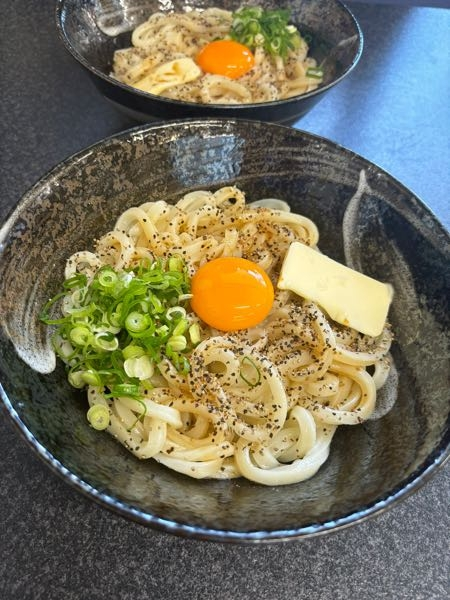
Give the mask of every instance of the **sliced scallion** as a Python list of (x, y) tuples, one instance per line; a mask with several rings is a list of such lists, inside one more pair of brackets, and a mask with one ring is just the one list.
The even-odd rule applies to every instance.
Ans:
[[(101, 268), (89, 281), (85, 275), (75, 275), (63, 283), (63, 291), (49, 300), (43, 308), (40, 318), (44, 323), (55, 326), (52, 341), (53, 348), (67, 365), (69, 383), (78, 388), (93, 385), (104, 390), (103, 394), (105, 398), (129, 397), (137, 400), (141, 395), (139, 383), (145, 379), (147, 388), (155, 367), (165, 356), (180, 373), (188, 373), (190, 368), (188, 354), (195, 344), (196, 336), (187, 333), (189, 323), (184, 305), (190, 297), (190, 282), (186, 266), (180, 257), (173, 257), (174, 261), (158, 259), (153, 262), (145, 260), (132, 268), (119, 272), (108, 266)], [(62, 314), (57, 314), (58, 307)]]
[(125, 326), (128, 331), (134, 333), (140, 333), (144, 331), (148, 328), (150, 323), (150, 319), (148, 315), (133, 311), (126, 317), (125, 322)]
[(143, 356), (129, 358), (125, 360), (124, 365), (124, 369), (129, 378), (136, 378), (142, 380), (148, 379), (153, 376), (154, 370), (154, 366), (152, 361), (148, 355), (141, 355)]
[(70, 332), (70, 340), (75, 344), (79, 346), (85, 346), (93, 341), (94, 337), (92, 333), (88, 327), (80, 326), (75, 326)]
[(166, 311), (166, 318), (169, 320), (175, 319), (183, 317), (186, 317), (186, 311), (183, 307), (179, 306), (175, 306), (170, 308)]
[(98, 283), (102, 286), (106, 288), (110, 288), (114, 286), (117, 282), (118, 278), (116, 272), (111, 268), (105, 268), (100, 270), (97, 277)]
[(112, 333), (108, 332), (96, 333), (94, 337), (95, 341), (95, 344), (99, 349), (109, 351), (113, 351), (117, 349), (119, 345), (119, 341)]
[(318, 79), (322, 79), (323, 77), (323, 69), (319, 67), (309, 67), (306, 71), (306, 76), (311, 78)]
[(183, 261), (180, 257), (176, 256), (172, 256), (174, 257), (170, 257), (168, 263), (168, 267), (169, 271), (183, 272), (184, 265)]
[(121, 396), (134, 398), (139, 396), (139, 385), (127, 383), (119, 384), (110, 387), (110, 394), (107, 396), (114, 397), (121, 397)]
[(84, 371), (81, 373), (81, 377), (85, 384), (95, 386), (100, 386), (102, 385), (102, 381), (100, 375), (95, 371), (91, 369)]
[(281, 57), (283, 60), (287, 58), (289, 52), (299, 47), (301, 40), (300, 34), (295, 26), (289, 23), (290, 11), (285, 9), (265, 10), (259, 7), (241, 7), (234, 13), (230, 33), (230, 38), (245, 45), (253, 52), (257, 47), (262, 46), (266, 52), (272, 55)]
[(176, 336), (180, 336), (184, 334), (188, 328), (189, 324), (188, 320), (184, 318), (183, 318), (178, 321), (173, 331), (173, 336), (178, 337)]
[[(244, 356), (241, 362), (240, 376), (246, 384), (253, 388), (259, 384), (261, 380), (261, 375), (260, 370), (254, 361), (248, 356)], [(252, 368), (252, 379), (249, 379), (243, 372), (247, 364)]]
[(100, 404), (96, 404), (91, 406), (87, 413), (87, 418), (92, 427), (97, 430), (103, 430), (107, 428), (109, 424), (110, 417), (109, 410), (106, 406)]
[(122, 349), (122, 353), (125, 360), (132, 358), (136, 358), (144, 355), (145, 353), (145, 349), (139, 345), (131, 344)]
[(198, 324), (199, 323), (193, 323), (189, 328), (189, 334), (192, 344), (196, 345), (201, 341), (200, 328)]
[(168, 341), (167, 342), (167, 346), (174, 352), (179, 352), (185, 350), (187, 347), (187, 341), (185, 336), (181, 335), (177, 335), (170, 337)]
[(136, 399), (137, 402), (141, 405), (143, 409), (141, 413), (136, 419), (134, 422), (127, 430), (129, 433), (135, 427), (138, 421), (142, 421), (143, 420), (145, 416), (147, 411), (147, 407), (145, 403), (141, 400), (140, 399)]
[(86, 383), (84, 379), (83, 378), (83, 372), (81, 371), (70, 371), (68, 375), (69, 384), (78, 389), (85, 387)]

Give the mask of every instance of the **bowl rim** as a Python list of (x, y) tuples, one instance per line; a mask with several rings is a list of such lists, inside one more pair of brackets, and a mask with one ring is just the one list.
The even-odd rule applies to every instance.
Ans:
[[(439, 443), (414, 471), (383, 495), (376, 498), (371, 502), (337, 517), (288, 529), (260, 530), (236, 530), (216, 529), (160, 517), (146, 512), (97, 489), (72, 472), (37, 440), (17, 412), (0, 382), (0, 403), (5, 414), (10, 418), (22, 437), (44, 463), (64, 481), (98, 504), (128, 519), (151, 528), (185, 537), (208, 541), (236, 543), (240, 544), (280, 542), (310, 538), (346, 528), (382, 513), (421, 488), (450, 458), (450, 426), (446, 429)], [(325, 137), (279, 124), (245, 119), (210, 118), (168, 120), (163, 123), (149, 123), (133, 127), (106, 137), (70, 155), (45, 173), (29, 188), (12, 209), (0, 230), (0, 244), (7, 236), (20, 211), (32, 201), (35, 191), (55, 180), (67, 167), (84, 159), (98, 149), (120, 140), (139, 139), (148, 132), (164, 129), (175, 129), (184, 124), (201, 128), (209, 125), (233, 127), (243, 124), (250, 126), (262, 126), (274, 129), (284, 129), (295, 135), (331, 146), (350, 158), (360, 159), (386, 176), (408, 199), (408, 209), (414, 212), (425, 212), (446, 241), (450, 244), (450, 234), (423, 201), (387, 171), (355, 152)]]
[[(239, 111), (290, 105), (304, 99), (312, 98), (319, 95), (332, 88), (345, 78), (356, 66), (362, 55), (364, 44), (364, 36), (358, 21), (346, 4), (340, 0), (332, 0), (349, 15), (355, 27), (358, 41), (358, 46), (352, 61), (342, 74), (325, 85), (308, 92), (288, 98), (266, 102), (238, 104), (227, 104), (213, 103), (209, 104), (172, 99), (140, 90), (130, 85), (121, 82), (111, 76), (104, 73), (89, 63), (74, 47), (66, 34), (62, 21), (62, 16), (67, 0), (56, 0), (55, 15), (56, 27), (60, 38), (66, 49), (78, 63), (93, 75), (101, 79), (109, 84), (126, 92), (148, 100), (157, 101), (164, 105), (189, 108), (202, 107), (206, 110), (222, 110)], [(145, 109), (140, 108), (141, 112), (145, 113)]]

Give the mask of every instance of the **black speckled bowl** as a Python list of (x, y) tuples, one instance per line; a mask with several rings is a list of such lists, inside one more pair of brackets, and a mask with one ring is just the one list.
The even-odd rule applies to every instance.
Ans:
[[(74, 57), (88, 72), (101, 93), (117, 107), (138, 121), (160, 120), (199, 117), (221, 117), (250, 119), (291, 124), (309, 111), (325, 93), (344, 78), (355, 67), (362, 53), (363, 39), (359, 26), (351, 12), (338, 0), (259, 0), (255, 2), (243, 2), (239, 0), (215, 0), (211, 2), (202, 0), (89, 0), (57, 0), (56, 20), (58, 29), (65, 46)], [(239, 105), (213, 105), (176, 101), (137, 90), (110, 77), (113, 52), (119, 48), (130, 46), (131, 31), (156, 11), (182, 11), (188, 8), (203, 8), (215, 6), (232, 11), (242, 5), (254, 4), (267, 8), (290, 8), (291, 18), (301, 31), (311, 36), (310, 53), (324, 67), (324, 82), (317, 90), (285, 100), (255, 104)]]
[[(0, 231), (0, 369), (1, 393), (7, 414), (44, 461), (64, 479), (99, 503), (139, 522), (182, 535), (225, 541), (254, 542), (296, 538), (323, 533), (352, 524), (387, 508), (420, 486), (450, 454), (448, 363), (449, 359), (450, 237), (422, 203), (391, 176), (359, 156), (324, 139), (279, 125), (242, 121), (186, 121), (137, 128), (101, 142), (62, 163), (38, 182), (25, 196)], [(332, 443), (330, 457), (315, 477), (303, 483), (282, 487), (264, 487), (245, 480), (197, 482), (150, 461), (138, 461), (109, 435), (90, 429), (85, 418), (86, 398), (69, 387), (60, 363), (52, 373), (53, 358), (46, 345), (46, 330), (37, 320), (44, 301), (57, 290), (68, 254), (91, 245), (96, 236), (109, 230), (123, 209), (147, 200), (176, 199), (189, 190), (237, 183), (250, 199), (275, 196), (287, 200), (294, 210), (314, 219), (321, 231), (320, 249), (341, 262), (346, 258), (369, 275), (392, 282), (397, 290), (390, 315), (396, 335), (393, 352), (399, 375), (399, 396), (394, 408), (384, 417), (358, 427), (340, 427)], [(360, 197), (352, 200), (363, 171), (369, 185)]]

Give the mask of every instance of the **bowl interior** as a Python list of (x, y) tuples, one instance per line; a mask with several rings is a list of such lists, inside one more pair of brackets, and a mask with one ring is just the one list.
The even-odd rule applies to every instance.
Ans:
[[(59, 2), (58, 19), (62, 34), (70, 49), (83, 64), (97, 74), (109, 78), (114, 50), (131, 45), (131, 31), (155, 12), (182, 11), (198, 8), (202, 9), (213, 6), (233, 11), (242, 5), (242, 0), (218, 0), (212, 3), (204, 0), (175, 0), (168, 2), (161, 0), (63, 0)], [(338, 0), (282, 0), (272, 1), (263, 0), (256, 2), (249, 2), (245, 4), (256, 4), (265, 8), (289, 8), (291, 12), (291, 19), (310, 40), (310, 53), (319, 63), (323, 63), (324, 77), (323, 87), (340, 78), (354, 65), (361, 51), (361, 40), (359, 28), (355, 20), (348, 10)]]
[[(139, 521), (189, 535), (219, 539), (255, 540), (306, 535), (352, 522), (391, 503), (395, 497), (412, 488), (447, 455), (449, 444), (449, 388), (448, 384), (450, 256), (450, 238), (419, 200), (390, 176), (358, 156), (326, 140), (296, 130), (256, 122), (211, 120), (180, 122), (131, 130), (101, 143), (66, 161), (36, 184), (23, 199), (0, 232), (1, 378), (3, 399), (9, 413), (29, 442), (53, 468), (99, 501)], [(264, 487), (241, 479), (228, 482), (191, 480), (150, 461), (138, 461), (108, 435), (91, 430), (85, 418), (86, 398), (66, 384), (65, 374), (59, 363), (52, 373), (53, 357), (48, 348), (47, 333), (39, 323), (38, 314), (45, 300), (55, 293), (62, 278), (65, 259), (74, 251), (92, 246), (94, 238), (110, 229), (118, 215), (126, 208), (153, 199), (175, 199), (192, 189), (211, 189), (235, 183), (245, 191), (249, 200), (265, 197), (279, 197), (289, 202), (293, 210), (314, 219), (321, 233), (320, 248), (335, 259), (344, 261), (344, 241), (354, 263), (367, 274), (392, 283), (396, 289), (391, 316), (396, 337), (393, 352), (399, 376), (397, 404), (384, 418), (355, 427), (341, 427), (332, 442), (330, 457), (315, 477), (303, 483), (284, 487)], [(363, 171), (368, 182), (357, 202), (348, 203), (357, 189)]]

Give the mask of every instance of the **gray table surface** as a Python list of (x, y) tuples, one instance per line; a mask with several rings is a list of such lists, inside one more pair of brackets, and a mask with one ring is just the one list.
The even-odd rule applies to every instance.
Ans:
[[(9, 599), (236, 599), (427, 599), (447, 599), (450, 590), (449, 513), (450, 468), (445, 466), (421, 490), (386, 513), (354, 527), (324, 537), (276, 545), (236, 546), (181, 539), (130, 523), (85, 499), (49, 471), (26, 446), (4, 417), (0, 422), (0, 598)], [(365, 53), (357, 69), (296, 126), (331, 138), (383, 167), (418, 194), (446, 226), (450, 228), (449, 183), (449, 42), (450, 10), (427, 8), (406, 8), (351, 3), (365, 34)], [(65, 52), (55, 33), (52, 0), (25, 2), (0, 0), (0, 222), (33, 182), (62, 159), (101, 138), (133, 125), (100, 97), (90, 81)]]

